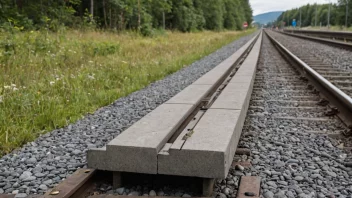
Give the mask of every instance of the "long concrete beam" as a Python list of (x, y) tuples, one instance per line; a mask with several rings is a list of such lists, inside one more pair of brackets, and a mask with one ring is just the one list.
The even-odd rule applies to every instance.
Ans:
[(184, 141), (180, 138), (173, 144), (179, 145), (177, 141), (183, 141), (183, 146), (180, 148), (171, 147), (168, 152), (164, 152), (158, 156), (158, 173), (168, 175), (195, 176), (205, 178), (226, 178), (232, 162), (242, 130), (249, 104), (255, 78), (255, 73), (261, 46), (261, 35), (247, 58), (243, 63), (230, 82), (215, 102), (205, 114), (193, 130), (192, 135)]
[[(237, 123), (234, 129), (231, 123), (236, 123), (241, 121), (241, 110), (235, 109), (225, 113), (223, 109), (217, 109), (212, 107), (202, 119), (195, 129), (201, 131), (185, 141), (180, 136), (172, 143), (167, 143), (175, 132), (185, 120), (211, 91), (217, 86), (221, 78), (230, 70), (232, 66), (242, 55), (254, 40), (254, 38), (246, 44), (227, 59), (199, 79), (191, 85), (144, 117), (114, 139), (104, 148), (88, 150), (87, 158), (89, 167), (102, 170), (154, 174), (164, 174), (190, 176), (196, 176), (208, 178), (223, 178), (232, 162), (229, 162), (231, 156), (226, 156), (228, 160), (223, 160), (225, 153), (222, 151), (229, 150), (226, 155), (234, 155), (234, 145), (230, 148), (221, 146), (217, 147), (223, 139), (219, 139), (218, 143), (214, 138), (206, 140), (212, 132), (223, 131), (225, 136), (218, 138), (229, 138), (232, 129), (238, 131), (244, 123)], [(194, 166), (190, 167), (184, 166), (184, 170), (180, 170), (172, 168), (173, 160), (177, 160), (177, 152), (174, 156), (171, 152), (180, 149), (193, 155), (197, 156), (199, 144), (204, 144), (197, 160), (198, 161), (202, 160), (209, 161), (209, 158), (202, 158), (201, 155), (206, 156), (206, 150), (217, 154), (212, 160), (218, 164), (208, 164), (207, 168), (216, 167), (223, 167), (223, 163), (226, 162), (226, 170), (211, 172), (207, 175), (205, 171), (197, 173), (190, 171), (197, 168)], [(225, 125), (222, 129), (217, 123), (218, 128), (215, 127), (205, 130), (203, 126), (214, 118), (213, 116), (224, 119), (221, 125)], [(244, 83), (239, 83), (243, 86), (244, 92), (252, 86)], [(233, 86), (231, 81), (230, 85), (223, 91), (225, 91)], [(246, 62), (245, 61), (237, 73), (241, 71)], [(245, 69), (244, 73), (251, 71), (256, 71)], [(232, 127), (225, 127), (228, 123)], [(190, 161), (194, 160), (191, 158), (186, 158)], [(258, 40), (253, 49), (258, 45)], [(223, 154), (218, 155), (221, 151)], [(227, 142), (233, 142), (233, 140)]]

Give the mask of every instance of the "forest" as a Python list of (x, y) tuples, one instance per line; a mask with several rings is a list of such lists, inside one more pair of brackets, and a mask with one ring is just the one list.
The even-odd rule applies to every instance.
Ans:
[(142, 0), (34, 0), (0, 0), (0, 24), (3, 29), (10, 28), (6, 26), (11, 26), (23, 30), (39, 29), (44, 27), (56, 32), (60, 27), (78, 28), (80, 29), (90, 27), (122, 31), (127, 29), (140, 31), (143, 35), (149, 35), (153, 29), (168, 29), (186, 32), (201, 30), (220, 30), (224, 29), (233, 30), (241, 30), (244, 22), (252, 23), (252, 10), (248, 0)]
[[(277, 25), (282, 26), (284, 25), (289, 27), (292, 23), (292, 19), (296, 19), (297, 23), (297, 26), (303, 26), (301, 27), (312, 26), (328, 26), (329, 6), (330, 8), (330, 26), (346, 26), (346, 21), (349, 28), (352, 24), (352, 0), (340, 0), (335, 4), (310, 4), (303, 6), (299, 8), (289, 10), (282, 13), (277, 20)], [(347, 12), (347, 18), (345, 17)], [(300, 22), (300, 18), (303, 20)]]

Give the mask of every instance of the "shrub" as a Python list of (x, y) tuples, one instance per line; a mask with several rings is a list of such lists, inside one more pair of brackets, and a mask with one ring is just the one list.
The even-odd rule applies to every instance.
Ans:
[(114, 54), (119, 52), (121, 48), (120, 45), (121, 44), (116, 44), (105, 42), (90, 42), (88, 43), (84, 43), (82, 46), (82, 50), (86, 56), (104, 56)]

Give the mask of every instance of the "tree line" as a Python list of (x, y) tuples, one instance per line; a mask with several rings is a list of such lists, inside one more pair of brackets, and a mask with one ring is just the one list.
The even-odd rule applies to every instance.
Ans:
[[(291, 26), (294, 18), (297, 22), (297, 26), (303, 26), (301, 27), (310, 26), (327, 26), (328, 24), (332, 25), (341, 26), (345, 26), (347, 21), (347, 27), (352, 26), (352, 0), (340, 0), (335, 4), (308, 4), (299, 8), (289, 10), (282, 13), (278, 18), (275, 25), (282, 26)], [(329, 9), (330, 11), (330, 20), (329, 17)]]
[(21, 29), (30, 29), (46, 27), (55, 30), (62, 26), (76, 28), (91, 26), (108, 29), (113, 29), (121, 31), (128, 29), (141, 31), (146, 34), (153, 29), (175, 29), (184, 32), (206, 29), (209, 30), (220, 30), (225, 29), (238, 30), (242, 29), (243, 23), (247, 21), (250, 25), (252, 21), (252, 11), (249, 0), (0, 0), (0, 25), (5, 26), (9, 24), (17, 27)]

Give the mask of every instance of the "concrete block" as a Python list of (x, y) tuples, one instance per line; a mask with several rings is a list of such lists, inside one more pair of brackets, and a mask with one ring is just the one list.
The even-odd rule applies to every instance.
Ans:
[(162, 149), (158, 154), (161, 155), (169, 155), (169, 151), (172, 145), (172, 143), (166, 143)]
[(228, 84), (223, 91), (224, 93), (224, 91), (228, 92), (232, 92), (236, 93), (238, 91), (243, 90), (247, 90), (251, 88), (250, 85), (251, 85), (250, 82), (233, 82), (235, 83), (229, 82)]
[(230, 81), (229, 83), (249, 83), (249, 84), (253, 81), (254, 77), (252, 76), (239, 76), (235, 75)]
[(255, 71), (257, 66), (259, 54), (260, 54), (261, 44), (262, 37), (260, 36), (257, 41), (256, 43), (252, 49), (250, 53), (247, 57), (245, 61), (243, 62), (239, 71), (242, 70), (253, 70)]
[[(252, 57), (247, 57), (252, 59), (246, 59), (242, 65), (241, 67), (244, 66), (243, 69), (244, 70), (248, 70), (255, 71), (257, 66), (258, 60), (254, 57), (250, 58)], [(258, 53), (259, 55), (259, 52)]]
[(229, 65), (220, 65), (216, 67), (215, 68), (204, 75), (192, 84), (193, 85), (216, 85), (219, 81), (222, 76), (226, 73), (231, 66)]
[[(191, 136), (186, 139), (177, 139), (174, 145), (169, 148), (169, 155), (158, 155), (158, 174), (190, 176), (208, 178), (226, 178), (232, 163), (233, 159), (244, 123), (254, 82), (257, 63), (261, 41), (261, 37), (252, 50), (248, 57), (253, 60), (245, 61), (215, 102), (201, 119), (194, 129)], [(214, 82), (205, 78), (213, 76), (209, 75), (198, 81), (197, 83)], [(239, 51), (235, 53), (241, 54)]]
[(210, 92), (213, 86), (211, 85), (190, 85), (182, 91), (165, 103), (166, 104), (189, 104), (196, 105), (200, 103), (202, 99), (203, 98), (207, 96)]
[(213, 109), (209, 109), (195, 128), (193, 135), (186, 140), (181, 150), (175, 150), (171, 148), (169, 152), (170, 156), (163, 156), (159, 155), (158, 162), (158, 174), (176, 175), (191, 176), (209, 178), (226, 178), (228, 172), (235, 152), (243, 125), (244, 124), (239, 122), (240, 110)]
[(87, 157), (88, 167), (97, 169), (102, 170), (107, 170), (107, 164), (105, 163), (108, 159), (107, 158), (106, 151), (106, 147), (102, 147), (104, 148), (95, 148), (88, 150), (87, 155)]
[(239, 49), (232, 55), (217, 66), (213, 69), (204, 75), (195, 82), (194, 81), (193, 85), (215, 85), (218, 81), (232, 66), (238, 59), (246, 50), (250, 44), (254, 41), (255, 38), (253, 38), (248, 42), (245, 45)]
[(256, 72), (256, 68), (248, 68), (242, 67), (244, 68), (240, 68), (236, 73), (236, 76), (250, 76), (248, 77), (254, 76), (252, 75)]
[(227, 109), (238, 110), (242, 110), (245, 106), (246, 101), (250, 99), (250, 95), (251, 91), (250, 83), (239, 83), (241, 84), (233, 83), (229, 83), (225, 89), (214, 103), (210, 108), (213, 109)]
[[(110, 142), (107, 146), (105, 155), (107, 160), (99, 162), (100, 158), (101, 157), (91, 158), (89, 163), (92, 168), (103, 167), (99, 169), (105, 170), (127, 172), (157, 174), (157, 155), (162, 148), (167, 142), (174, 132), (193, 110), (195, 106), (187, 104), (163, 104), (147, 115)], [(100, 163), (104, 163), (104, 165), (99, 165)]]

